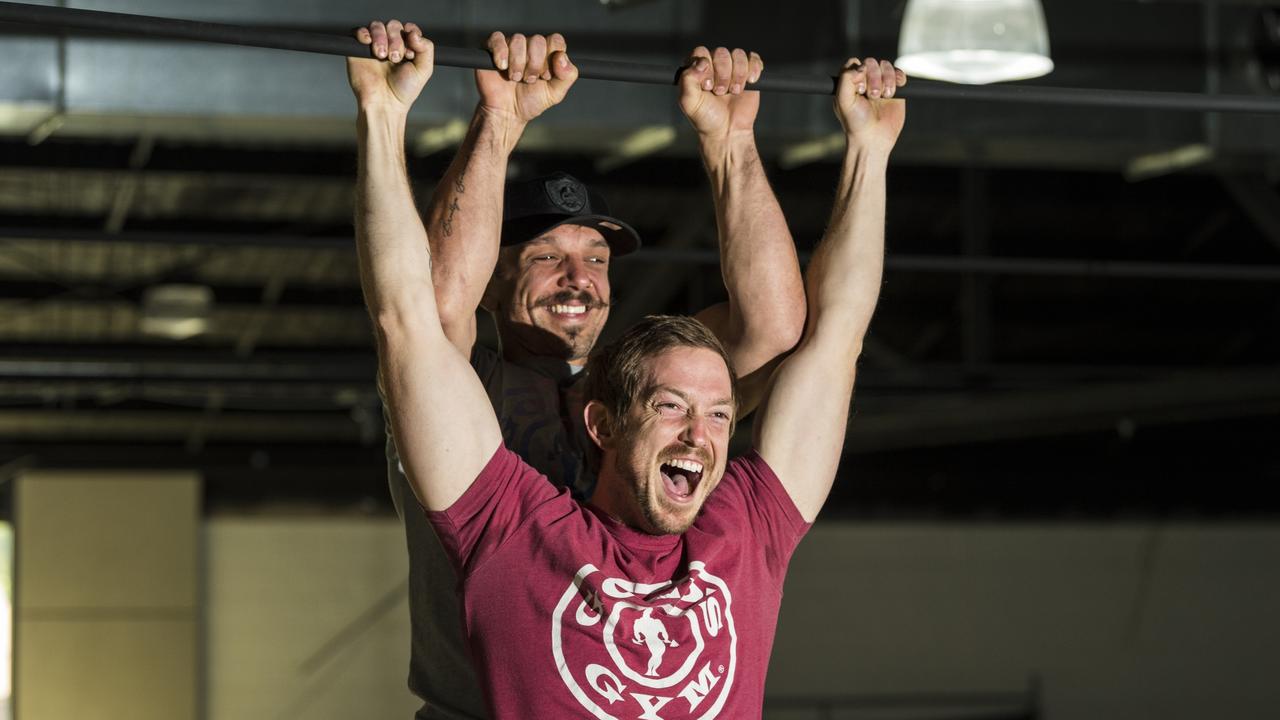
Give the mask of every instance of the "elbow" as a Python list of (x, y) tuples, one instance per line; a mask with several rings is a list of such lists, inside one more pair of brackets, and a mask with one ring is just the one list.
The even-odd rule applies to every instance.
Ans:
[(750, 333), (769, 356), (776, 357), (789, 353), (798, 345), (804, 333), (807, 316), (807, 308), (803, 294), (797, 299), (777, 304), (772, 312), (760, 320)]
[(798, 284), (795, 288), (782, 295), (779, 302), (775, 304), (775, 310), (772, 325), (767, 331), (773, 336), (779, 354), (790, 352), (798, 345), (804, 333), (809, 311), (807, 298), (803, 284)]
[(790, 303), (783, 319), (779, 324), (778, 331), (779, 344), (783, 346), (781, 352), (789, 352), (797, 346), (803, 335), (807, 319), (807, 304), (802, 293), (798, 301)]
[(439, 319), (443, 327), (457, 326), (475, 315), (478, 308), (461, 293), (448, 293), (443, 296), (437, 295), (436, 299)]
[(430, 337), (434, 328), (437, 333), (441, 327), (433, 304), (428, 298), (414, 297), (405, 297), (392, 301), (370, 303), (370, 315), (375, 334), (381, 347), (391, 349), (407, 345), (418, 339)]
[(851, 327), (846, 320), (831, 313), (826, 313), (810, 319), (809, 325), (800, 344), (804, 348), (820, 348), (820, 352), (827, 357), (840, 359), (840, 366), (848, 368), (851, 375), (863, 351), (866, 327)]
[(392, 349), (401, 345), (409, 335), (410, 319), (394, 307), (369, 308), (374, 332), (380, 349)]

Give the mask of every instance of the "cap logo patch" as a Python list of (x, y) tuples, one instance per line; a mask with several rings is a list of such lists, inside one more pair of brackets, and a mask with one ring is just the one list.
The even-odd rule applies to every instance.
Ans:
[(587, 203), (587, 195), (585, 187), (572, 178), (563, 177), (548, 180), (545, 185), (545, 190), (552, 204), (562, 211), (569, 213), (579, 213)]

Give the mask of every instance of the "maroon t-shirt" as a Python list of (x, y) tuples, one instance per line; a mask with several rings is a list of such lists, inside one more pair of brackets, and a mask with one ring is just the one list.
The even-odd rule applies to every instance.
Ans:
[(692, 527), (682, 535), (652, 536), (627, 527), (553, 486), (506, 447), (500, 447), (470, 488), (448, 510), (427, 515), (459, 572), (464, 631), (493, 719), (582, 717), (662, 720), (761, 717), (765, 676), (774, 636), (786, 569), (794, 548), (809, 527), (768, 465), (754, 452), (733, 461)]

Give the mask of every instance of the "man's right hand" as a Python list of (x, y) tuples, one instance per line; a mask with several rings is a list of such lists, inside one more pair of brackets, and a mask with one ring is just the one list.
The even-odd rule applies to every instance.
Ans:
[(424, 37), (416, 24), (391, 20), (386, 23), (375, 21), (356, 30), (355, 35), (360, 42), (369, 46), (374, 59), (348, 58), (347, 66), (349, 81), (360, 108), (382, 107), (407, 113), (433, 73), (434, 49), (433, 43)]
[(558, 32), (546, 37), (539, 35), (525, 36), (518, 33), (508, 37), (500, 32), (493, 32), (486, 43), (497, 70), (476, 70), (475, 78), (482, 108), (505, 117), (523, 126), (563, 100), (578, 76), (578, 70), (568, 58), (565, 40)]
[(706, 46), (699, 46), (692, 51), (680, 76), (680, 107), (701, 138), (720, 140), (735, 132), (751, 132), (759, 109), (759, 92), (746, 89), (747, 84), (758, 81), (763, 71), (763, 60), (758, 53), (720, 47), (711, 52)]

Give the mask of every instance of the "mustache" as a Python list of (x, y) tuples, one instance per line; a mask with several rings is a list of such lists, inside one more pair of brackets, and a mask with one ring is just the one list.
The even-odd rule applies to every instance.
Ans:
[(672, 460), (682, 458), (693, 459), (704, 465), (704, 472), (711, 466), (711, 459), (709, 453), (704, 450), (694, 449), (684, 446), (677, 446), (666, 449), (658, 455), (660, 464), (665, 464)]
[(549, 307), (553, 305), (564, 304), (576, 301), (582, 303), (589, 309), (603, 309), (609, 307), (609, 303), (588, 292), (565, 290), (540, 299), (535, 304), (539, 307)]

